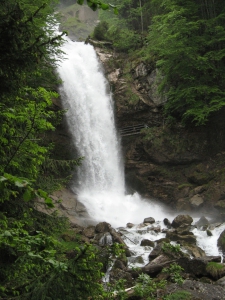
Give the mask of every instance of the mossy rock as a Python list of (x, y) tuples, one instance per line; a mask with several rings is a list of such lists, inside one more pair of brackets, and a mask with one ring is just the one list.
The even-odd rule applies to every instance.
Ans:
[(220, 235), (220, 236), (217, 242), (218, 247), (223, 251), (225, 251), (225, 229)]
[(191, 300), (192, 298), (192, 296), (190, 292), (183, 290), (178, 290), (180, 291), (175, 291), (175, 292), (169, 295), (167, 295), (165, 299), (168, 300)]
[(206, 267), (206, 272), (207, 270), (208, 275), (214, 279), (218, 279), (224, 276), (225, 274), (225, 265), (220, 263), (214, 262), (209, 262)]

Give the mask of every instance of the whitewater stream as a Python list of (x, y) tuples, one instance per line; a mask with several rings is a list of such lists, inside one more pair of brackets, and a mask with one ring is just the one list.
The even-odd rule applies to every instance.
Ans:
[[(80, 42), (74, 42), (68, 39), (62, 49), (66, 55), (67, 59), (63, 60), (58, 68), (58, 72), (63, 82), (60, 91), (63, 101), (63, 107), (67, 110), (66, 117), (69, 128), (73, 138), (74, 144), (78, 152), (79, 156), (84, 157), (81, 167), (77, 168), (78, 173), (72, 189), (77, 194), (78, 200), (84, 204), (90, 216), (97, 222), (105, 221), (111, 224), (114, 228), (125, 227), (129, 221), (137, 225), (130, 229), (125, 228), (125, 242), (136, 255), (144, 258), (140, 265), (146, 264), (151, 247), (140, 247), (140, 242), (142, 238), (147, 238), (153, 241), (166, 236), (162, 233), (156, 233), (147, 228), (142, 229), (138, 228), (138, 224), (142, 223), (145, 217), (153, 217), (157, 221), (154, 226), (160, 225), (164, 229), (163, 219), (168, 218), (171, 222), (176, 215), (170, 214), (165, 207), (150, 199), (142, 199), (137, 192), (132, 195), (126, 194), (124, 178), (124, 167), (121, 152), (120, 139), (116, 130), (114, 115), (113, 101), (107, 81), (104, 76), (103, 71), (93, 47)], [(219, 234), (224, 230), (225, 224), (212, 229), (213, 236), (207, 236), (206, 231), (201, 231), (194, 228), (194, 233), (197, 237), (198, 245), (205, 251), (207, 255), (218, 255), (220, 254), (217, 248), (217, 241)]]

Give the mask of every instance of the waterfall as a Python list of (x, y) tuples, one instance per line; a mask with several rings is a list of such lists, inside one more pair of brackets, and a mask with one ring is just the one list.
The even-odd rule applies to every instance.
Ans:
[[(84, 204), (89, 214), (96, 222), (105, 221), (109, 223), (114, 227), (124, 226), (129, 222), (136, 224), (143, 222), (144, 218), (152, 216), (157, 220), (157, 225), (164, 226), (162, 221), (165, 217), (171, 220), (176, 216), (168, 213), (167, 209), (152, 200), (141, 198), (137, 192), (132, 195), (126, 195), (125, 190), (123, 163), (120, 147), (120, 142), (116, 130), (113, 109), (113, 100), (106, 80), (94, 49), (91, 45), (86, 45), (80, 42), (74, 42), (67, 40), (62, 49), (67, 58), (62, 62), (58, 68), (58, 72), (62, 80), (61, 93), (63, 101), (63, 107), (67, 110), (66, 117), (74, 144), (80, 156), (84, 157), (82, 165), (77, 168), (77, 178), (72, 185), (73, 191), (77, 194), (78, 200)], [(194, 231), (197, 237), (198, 245), (204, 249), (208, 255), (219, 255), (216, 243), (219, 235), (225, 227), (225, 224), (213, 230), (213, 237), (208, 237), (206, 233), (196, 228)], [(130, 235), (127, 241), (130, 248), (138, 246), (139, 250), (135, 250), (136, 253), (141, 250), (142, 256), (148, 258), (148, 251), (143, 250), (143, 247), (139, 247), (140, 241), (144, 236), (143, 233), (137, 237), (136, 228), (130, 229), (126, 228)], [(151, 240), (159, 239), (159, 234), (151, 236)], [(150, 237), (148, 231), (146, 237)], [(198, 220), (196, 217), (194, 221)], [(133, 240), (138, 241), (134, 243)]]
[(154, 214), (159, 219), (163, 217), (162, 210), (158, 205), (150, 204), (146, 201), (142, 200), (138, 194), (130, 195), (125, 195), (124, 170), (120, 147), (119, 139), (116, 131), (113, 108), (113, 100), (106, 80), (94, 49), (91, 45), (86, 45), (80, 42), (73, 42), (68, 40), (65, 44), (62, 49), (68, 58), (62, 62), (58, 69), (59, 74), (62, 80), (61, 94), (63, 97), (63, 107), (67, 110), (66, 117), (73, 139), (76, 148), (80, 156), (84, 158), (81, 166), (77, 168), (78, 178), (74, 183), (72, 187), (73, 191), (78, 195), (78, 200), (82, 202), (86, 207), (90, 215), (97, 221), (107, 221), (113, 226), (124, 226), (128, 222), (142, 222), (144, 218)]

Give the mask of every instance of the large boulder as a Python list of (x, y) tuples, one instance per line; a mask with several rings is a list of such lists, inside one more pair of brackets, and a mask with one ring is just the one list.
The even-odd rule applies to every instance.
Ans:
[(83, 235), (89, 238), (93, 238), (95, 235), (95, 226), (91, 225), (87, 227), (83, 230)]
[(207, 257), (195, 258), (191, 259), (186, 257), (183, 257), (177, 260), (177, 263), (183, 268), (185, 273), (188, 273), (193, 275), (194, 276), (199, 277), (206, 276), (210, 273), (207, 271), (207, 267), (210, 262), (213, 262), (220, 263), (221, 259), (221, 257), (219, 256), (205, 256)]
[(204, 201), (203, 197), (198, 194), (196, 195), (195, 195), (192, 197), (191, 197), (189, 201), (192, 207), (196, 209), (197, 209), (203, 206), (204, 202)]
[(140, 244), (142, 246), (147, 246), (154, 247), (155, 243), (154, 245), (154, 242), (148, 239), (143, 239)]
[(174, 259), (165, 254), (162, 254), (158, 256), (146, 265), (145, 266), (141, 268), (141, 272), (149, 274), (154, 276), (161, 272), (164, 267), (168, 267), (173, 261), (174, 263)]
[(170, 299), (179, 299), (177, 300), (183, 299), (204, 300), (224, 300), (225, 298), (225, 291), (223, 287), (222, 286), (214, 285), (208, 283), (204, 283), (199, 281), (191, 280), (185, 280), (183, 284), (182, 285), (172, 284), (168, 285), (164, 291), (165, 295), (169, 295)]
[(216, 284), (221, 286), (225, 288), (225, 276), (216, 281)]
[(152, 217), (147, 217), (149, 218), (145, 218), (143, 222), (144, 223), (149, 223), (151, 224), (155, 223), (155, 219)]
[(177, 228), (181, 226), (183, 224), (191, 225), (193, 221), (193, 218), (191, 216), (187, 215), (178, 215), (172, 222), (172, 227)]
[(167, 238), (172, 241), (176, 241), (182, 244), (182, 242), (184, 242), (190, 244), (196, 244), (196, 238), (193, 234), (192, 232), (188, 232), (190, 233), (185, 235), (184, 234), (180, 234), (175, 231), (168, 231), (166, 234), (166, 238)]
[(119, 280), (124, 279), (125, 281), (125, 286), (126, 288), (134, 285), (133, 279), (131, 274), (120, 268), (116, 267), (113, 267), (110, 273), (110, 283), (113, 284), (117, 283)]
[(206, 253), (199, 247), (193, 244), (183, 244), (182, 246), (184, 247), (187, 252), (191, 257), (198, 258), (205, 257), (206, 255)]
[(109, 232), (109, 228), (111, 228), (111, 225), (109, 223), (105, 222), (101, 222), (97, 224), (95, 228), (95, 230), (98, 234), (99, 233)]
[(207, 271), (209, 277), (214, 278), (212, 279), (217, 280), (223, 277), (224, 275), (225, 277), (225, 264), (224, 264), (217, 262), (209, 262), (206, 267), (206, 271)]
[(198, 227), (200, 227), (204, 226), (209, 225), (209, 223), (208, 219), (204, 216), (203, 216), (194, 224)]
[(153, 260), (154, 259), (162, 253), (162, 249), (163, 243), (160, 243), (156, 245), (150, 253), (149, 256), (149, 261)]

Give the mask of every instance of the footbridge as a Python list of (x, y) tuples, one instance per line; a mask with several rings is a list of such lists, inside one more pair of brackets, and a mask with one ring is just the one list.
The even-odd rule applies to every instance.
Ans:
[(149, 128), (148, 125), (144, 124), (139, 124), (137, 125), (133, 125), (125, 127), (119, 130), (120, 134), (122, 137), (125, 136), (134, 135), (139, 134), (142, 129)]

